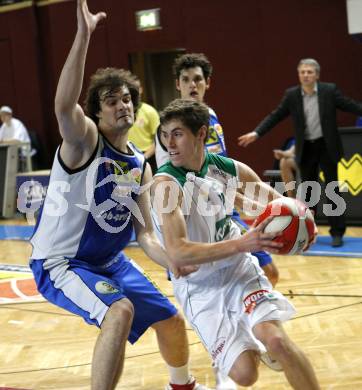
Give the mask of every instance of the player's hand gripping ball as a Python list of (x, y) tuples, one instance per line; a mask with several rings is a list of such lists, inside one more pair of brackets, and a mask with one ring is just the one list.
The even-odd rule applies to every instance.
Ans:
[(281, 235), (276, 237), (273, 241), (280, 242), (284, 244), (282, 248), (279, 249), (279, 254), (291, 255), (300, 253), (307, 250), (314, 241), (317, 233), (317, 230), (312, 213), (301, 201), (291, 198), (284, 197), (273, 200), (269, 203), (263, 213), (256, 218), (255, 225), (256, 226), (270, 216), (274, 217), (264, 229), (264, 233), (281, 232)]

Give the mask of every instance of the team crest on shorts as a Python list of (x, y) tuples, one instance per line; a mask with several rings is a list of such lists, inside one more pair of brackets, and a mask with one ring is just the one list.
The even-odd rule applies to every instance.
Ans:
[(116, 288), (109, 283), (105, 281), (98, 281), (95, 286), (96, 289), (99, 293), (104, 294), (111, 294), (119, 292), (119, 289)]
[(265, 300), (272, 300), (276, 299), (275, 295), (271, 292), (267, 290), (257, 290), (245, 297), (243, 301), (244, 303), (245, 309), (245, 313), (249, 314), (253, 311), (256, 306)]

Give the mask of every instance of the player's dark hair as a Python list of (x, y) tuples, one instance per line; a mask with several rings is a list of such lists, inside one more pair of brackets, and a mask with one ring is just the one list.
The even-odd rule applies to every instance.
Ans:
[(105, 91), (113, 92), (118, 91), (121, 87), (126, 86), (130, 93), (135, 115), (139, 105), (139, 84), (137, 83), (137, 79), (129, 70), (107, 67), (109, 68), (99, 68), (91, 77), (84, 103), (86, 114), (98, 125), (99, 120), (97, 116), (100, 110), (101, 93)]
[[(160, 121), (161, 127), (172, 120), (180, 120), (185, 127), (189, 128), (194, 135), (196, 135), (200, 128), (204, 125), (208, 130), (210, 116), (208, 107), (203, 103), (192, 100), (180, 99), (176, 99), (169, 104), (160, 114)], [(207, 133), (204, 141), (207, 141), (208, 135)]]
[(184, 54), (177, 57), (174, 62), (173, 69), (174, 74), (176, 79), (179, 79), (182, 70), (192, 68), (199, 66), (202, 69), (205, 80), (211, 77), (212, 71), (212, 66), (210, 62), (206, 56), (202, 53), (191, 53), (189, 54)]

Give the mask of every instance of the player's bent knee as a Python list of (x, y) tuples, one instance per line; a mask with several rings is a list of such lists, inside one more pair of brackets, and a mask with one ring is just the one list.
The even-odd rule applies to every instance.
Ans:
[(254, 351), (244, 351), (237, 359), (234, 363), (228, 375), (236, 383), (241, 386), (247, 387), (253, 385), (257, 381), (258, 377), (257, 363), (256, 352)]
[(106, 315), (104, 323), (108, 324), (112, 323), (115, 325), (120, 324), (118, 325), (122, 326), (126, 323), (130, 323), (133, 319), (134, 315), (134, 308), (132, 303), (126, 298), (115, 302), (111, 306)]
[(289, 343), (285, 338), (280, 335), (275, 335), (270, 338), (267, 342), (267, 348), (269, 353), (275, 358), (279, 360), (280, 359), (289, 359), (289, 358), (291, 354), (291, 349)]
[(166, 320), (169, 324), (171, 324), (175, 327), (184, 327), (185, 325), (185, 321), (182, 315), (178, 312), (173, 316), (171, 317)]
[(247, 387), (251, 386), (257, 381), (258, 377), (258, 373), (256, 369), (252, 370), (245, 370), (241, 369), (243, 370), (231, 370), (229, 374), (229, 375), (234, 382), (235, 382), (240, 386)]
[(185, 329), (185, 321), (182, 315), (178, 312), (175, 315), (170, 318), (166, 320), (168, 325), (169, 326), (175, 329), (181, 330), (179, 329)]

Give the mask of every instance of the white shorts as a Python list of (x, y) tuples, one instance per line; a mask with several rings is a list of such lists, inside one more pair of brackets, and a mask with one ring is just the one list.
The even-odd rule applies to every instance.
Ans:
[(255, 338), (251, 329), (258, 323), (272, 320), (285, 321), (294, 315), (295, 309), (284, 296), (277, 291), (273, 291), (270, 283), (257, 263), (257, 259), (250, 255), (243, 254), (240, 262), (236, 262), (230, 266), (217, 270), (206, 278), (202, 280), (193, 281), (189, 278), (172, 279), (175, 296), (181, 306), (188, 321), (195, 331), (212, 358), (213, 362), (224, 374), (228, 374), (238, 356), (246, 350), (265, 351), (263, 344)]

